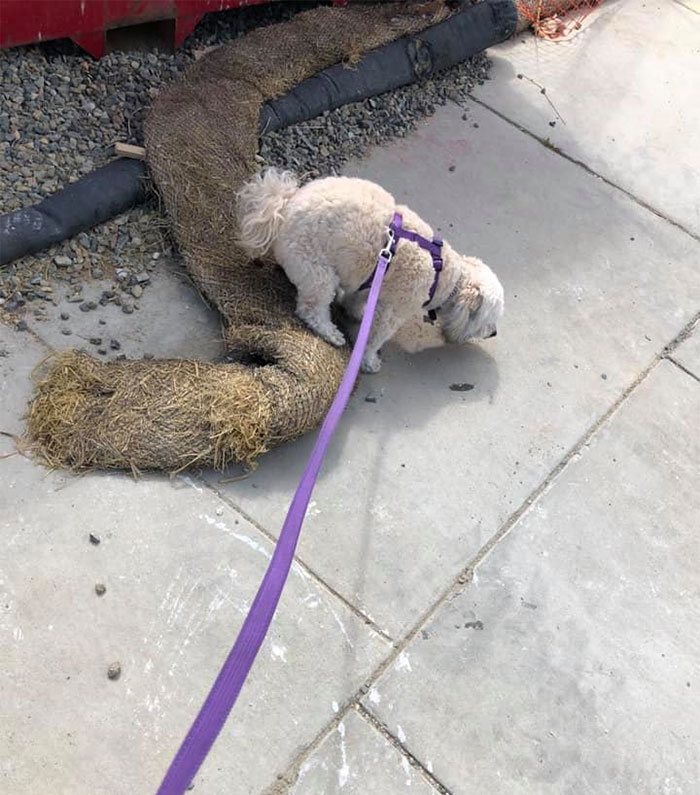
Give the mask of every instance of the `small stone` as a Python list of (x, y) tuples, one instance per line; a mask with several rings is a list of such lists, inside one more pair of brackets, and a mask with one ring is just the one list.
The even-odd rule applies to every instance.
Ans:
[(119, 341), (115, 339), (111, 339), (109, 345), (110, 349), (114, 350), (118, 350), (122, 347)]
[(83, 296), (80, 294), (75, 294), (73, 295), (72, 295), (67, 298), (67, 302), (72, 303), (81, 303), (83, 300)]
[(608, 377), (606, 373), (602, 373), (600, 377), (601, 377), (602, 380), (607, 380)]
[(19, 332), (26, 331), (28, 330), (28, 326), (26, 321), (22, 319), (22, 320), (18, 321), (15, 326), (15, 330)]
[(136, 275), (136, 279), (139, 284), (146, 284), (150, 283), (151, 278), (149, 273), (142, 271)]
[(151, 256), (151, 257), (153, 260), (157, 260), (160, 258), (161, 254), (162, 253), (155, 251)]
[(116, 680), (120, 678), (121, 672), (121, 666), (119, 662), (114, 662), (109, 665), (107, 672), (107, 675), (110, 680)]
[(477, 123), (472, 124), (473, 128), (479, 128), (479, 124)]
[(555, 127), (556, 125), (556, 121), (552, 120), (553, 121), (549, 121), (549, 126), (551, 127)]
[(463, 113), (462, 115), (462, 119), (463, 121), (467, 121), (468, 119), (468, 115), (467, 113)]
[(106, 349), (102, 348), (98, 348), (97, 353), (100, 355), (106, 355), (107, 352)]
[(70, 319), (70, 317), (69, 313), (65, 312), (61, 312), (60, 317), (61, 320), (66, 321)]
[(136, 285), (132, 286), (130, 291), (133, 297), (137, 299), (141, 297), (143, 293), (143, 287), (137, 283)]
[(61, 329), (61, 334), (63, 334), (65, 336), (69, 336), (73, 333), (72, 332), (69, 328), (64, 327), (62, 328)]
[(104, 272), (101, 268), (97, 267), (93, 267), (91, 272), (94, 279), (102, 279), (104, 276)]
[(450, 165), (448, 169), (449, 172), (453, 172), (456, 170), (456, 166), (454, 165)]
[(122, 304), (121, 309), (123, 313), (128, 314), (129, 314), (133, 313), (134, 309), (133, 304), (127, 301), (123, 301)]
[(154, 357), (155, 356), (151, 353), (144, 353), (142, 358), (145, 360), (152, 360)]
[(95, 592), (98, 596), (102, 596), (105, 594), (106, 590), (106, 586), (102, 583), (96, 583), (95, 586)]
[(93, 338), (89, 338), (89, 343), (93, 345), (101, 345), (102, 343), (102, 338), (100, 337), (91, 337)]
[(474, 385), (469, 383), (452, 383), (449, 388), (451, 391), (458, 392), (465, 392), (470, 391), (474, 389)]
[(62, 268), (66, 268), (72, 265), (72, 259), (65, 255), (58, 255), (54, 257), (54, 262), (58, 267)]
[(364, 399), (366, 403), (376, 404), (378, 399), (375, 395), (367, 395)]
[(99, 545), (101, 540), (98, 536), (97, 537), (94, 533), (90, 532), (89, 535), (89, 540), (91, 544), (95, 545)]
[(98, 322), (101, 325), (106, 325), (106, 320), (100, 318)]

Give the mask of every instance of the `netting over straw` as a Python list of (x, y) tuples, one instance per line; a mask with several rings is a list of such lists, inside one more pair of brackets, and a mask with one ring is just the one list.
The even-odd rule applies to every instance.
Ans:
[(237, 244), (234, 192), (255, 170), (261, 104), (284, 93), (318, 71), (338, 62), (356, 63), (362, 53), (443, 20), (450, 13), (443, 4), (393, 4), (312, 9), (288, 22), (257, 30), (206, 55), (158, 97), (146, 122), (146, 144), (149, 166), (165, 206), (192, 279), (224, 316), (227, 348), (241, 359), (237, 364), (212, 364), (190, 361), (127, 361), (102, 363), (83, 353), (67, 352), (51, 360), (37, 381), (37, 394), (29, 411), (28, 432), (39, 453), (53, 466), (178, 470), (196, 464), (222, 468), (232, 461), (249, 462), (268, 449), (320, 425), (342, 376), (349, 351), (335, 349), (311, 333), (294, 315), (294, 290), (274, 262), (249, 263)]
[(521, 22), (518, 28), (532, 27), (535, 34), (541, 37), (554, 40), (564, 38), (581, 27), (582, 22), (593, 10), (599, 6), (602, 0), (515, 0)]

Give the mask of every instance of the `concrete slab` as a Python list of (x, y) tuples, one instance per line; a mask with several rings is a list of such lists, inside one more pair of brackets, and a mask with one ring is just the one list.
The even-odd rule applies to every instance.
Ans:
[(302, 765), (297, 782), (289, 791), (289, 795), (329, 795), (343, 791), (343, 795), (367, 795), (372, 792), (378, 795), (403, 795), (408, 791), (422, 795), (434, 795), (438, 792), (410, 762), (408, 757), (400, 752), (353, 709), (307, 761)]
[[(130, 300), (139, 307), (130, 314), (125, 314), (118, 305), (111, 304), (86, 312), (81, 311), (78, 303), (69, 303), (70, 288), (66, 286), (57, 295), (57, 305), (47, 305), (47, 321), (39, 321), (29, 313), (26, 318), (30, 328), (55, 349), (81, 348), (101, 359), (109, 360), (123, 354), (129, 358), (140, 357), (145, 353), (161, 358), (166, 357), (185, 358), (190, 357), (212, 360), (223, 354), (220, 320), (218, 313), (209, 308), (182, 271), (184, 266), (161, 260), (152, 274), (152, 284), (146, 288), (138, 301)], [(99, 301), (103, 291), (109, 289), (113, 283), (107, 280), (95, 280), (85, 285), (83, 295), (86, 301)], [(111, 340), (116, 340), (119, 345), (118, 350), (110, 347)], [(90, 339), (102, 339), (102, 344), (90, 344)], [(63, 313), (70, 315), (68, 321), (61, 318)], [(63, 330), (68, 330), (72, 333), (66, 337)], [(104, 356), (98, 353), (98, 349), (104, 349)]]
[[(271, 554), (271, 543), (255, 528), (195, 481), (151, 476), (137, 482), (125, 476), (95, 474), (78, 477), (47, 473), (24, 458), (0, 459), (0, 536), (4, 540), (0, 572), (0, 658), (10, 662), (0, 670), (0, 778), (3, 790), (20, 795), (109, 791), (118, 795), (154, 791), (209, 688), (238, 631)], [(295, 565), (271, 631), (237, 707), (196, 781), (198, 790), (238, 795), (260, 792), (317, 735), (387, 653), (388, 645), (320, 584)], [(25, 371), (44, 354), (28, 337), (0, 325), (1, 345), (9, 354), (0, 358), (2, 428), (17, 431), (29, 390)], [(109, 664), (121, 663), (121, 677), (113, 682), (106, 677)], [(94, 592), (98, 581), (107, 587), (103, 597)], [(26, 344), (19, 355), (14, 342), (21, 336)], [(99, 546), (89, 541), (90, 532), (100, 539)]]
[[(553, 144), (693, 232), (700, 235), (700, 104), (697, 98), (697, 81), (690, 76), (700, 74), (700, 16), (680, 4), (650, 3), (643, 0), (606, 1), (589, 19), (582, 30), (569, 41), (549, 42), (530, 35), (518, 37), (488, 51), (494, 62), (490, 81), (475, 90), (475, 96), (542, 139), (547, 139)], [(567, 227), (578, 223), (578, 216), (570, 217)]]
[(686, 340), (685, 339), (673, 353), (673, 358), (695, 375), (700, 380), (700, 330), (697, 326), (695, 330)]
[(661, 792), (693, 795), (700, 779), (700, 638), (692, 629), (700, 620), (699, 547), (698, 542), (700, 434), (700, 388), (694, 380), (664, 360), (589, 445), (477, 569), (472, 583), (460, 594), (444, 604), (368, 697), (366, 704), (395, 734), (401, 732), (409, 751), (433, 763), (436, 777), (455, 795), (485, 793), (634, 795)]
[[(394, 638), (402, 634), (610, 405), (692, 317), (700, 303), (699, 244), (685, 234), (485, 110), (476, 108), (467, 123), (455, 106), (441, 111), (406, 141), (381, 148), (350, 172), (376, 180), (438, 225), (455, 246), (490, 263), (506, 285), (506, 312), (497, 340), (459, 350), (443, 349), (413, 356), (390, 352), (380, 375), (364, 378), (343, 422), (319, 481), (301, 540), (300, 555), (321, 576)], [(243, 482), (221, 485), (215, 473), (208, 478), (250, 516), (277, 534), (313, 440), (306, 438), (265, 456), (258, 471)], [(465, 124), (478, 122), (477, 134), (464, 135)], [(452, 391), (450, 386), (472, 384), (471, 391)]]
[[(51, 352), (49, 347), (43, 344), (28, 332), (19, 332), (0, 321), (0, 430), (6, 434), (22, 435), (24, 431), (23, 420), (32, 391), (31, 375), (34, 368)], [(17, 449), (10, 436), (0, 434), (0, 455), (10, 454)], [(0, 460), (0, 468), (4, 464)]]

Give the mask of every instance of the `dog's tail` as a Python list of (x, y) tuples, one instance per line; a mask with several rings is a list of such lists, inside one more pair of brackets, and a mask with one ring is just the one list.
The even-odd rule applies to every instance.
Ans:
[(269, 251), (278, 235), (284, 219), (284, 211), (288, 202), (299, 188), (297, 178), (290, 172), (270, 168), (260, 173), (244, 184), (237, 195), (237, 216), (239, 228), (239, 241), (246, 252), (251, 258), (262, 257)]

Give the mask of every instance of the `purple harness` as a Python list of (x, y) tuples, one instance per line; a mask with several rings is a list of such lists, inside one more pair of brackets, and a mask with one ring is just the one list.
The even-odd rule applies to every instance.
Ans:
[[(440, 274), (443, 268), (442, 250), (443, 240), (437, 237), (429, 240), (416, 233), (404, 228), (401, 213), (395, 212), (389, 228), (394, 235), (390, 246), (391, 254), (395, 254), (399, 239), (404, 239), (414, 243), (430, 253), (434, 270), (434, 278), (429, 291), (428, 299), (423, 303), (423, 307), (428, 306), (433, 300), (439, 281)], [(361, 291), (370, 287), (376, 271), (376, 266), (371, 275), (357, 290)], [(437, 318), (437, 309), (430, 309), (428, 313), (428, 322), (434, 323)]]

